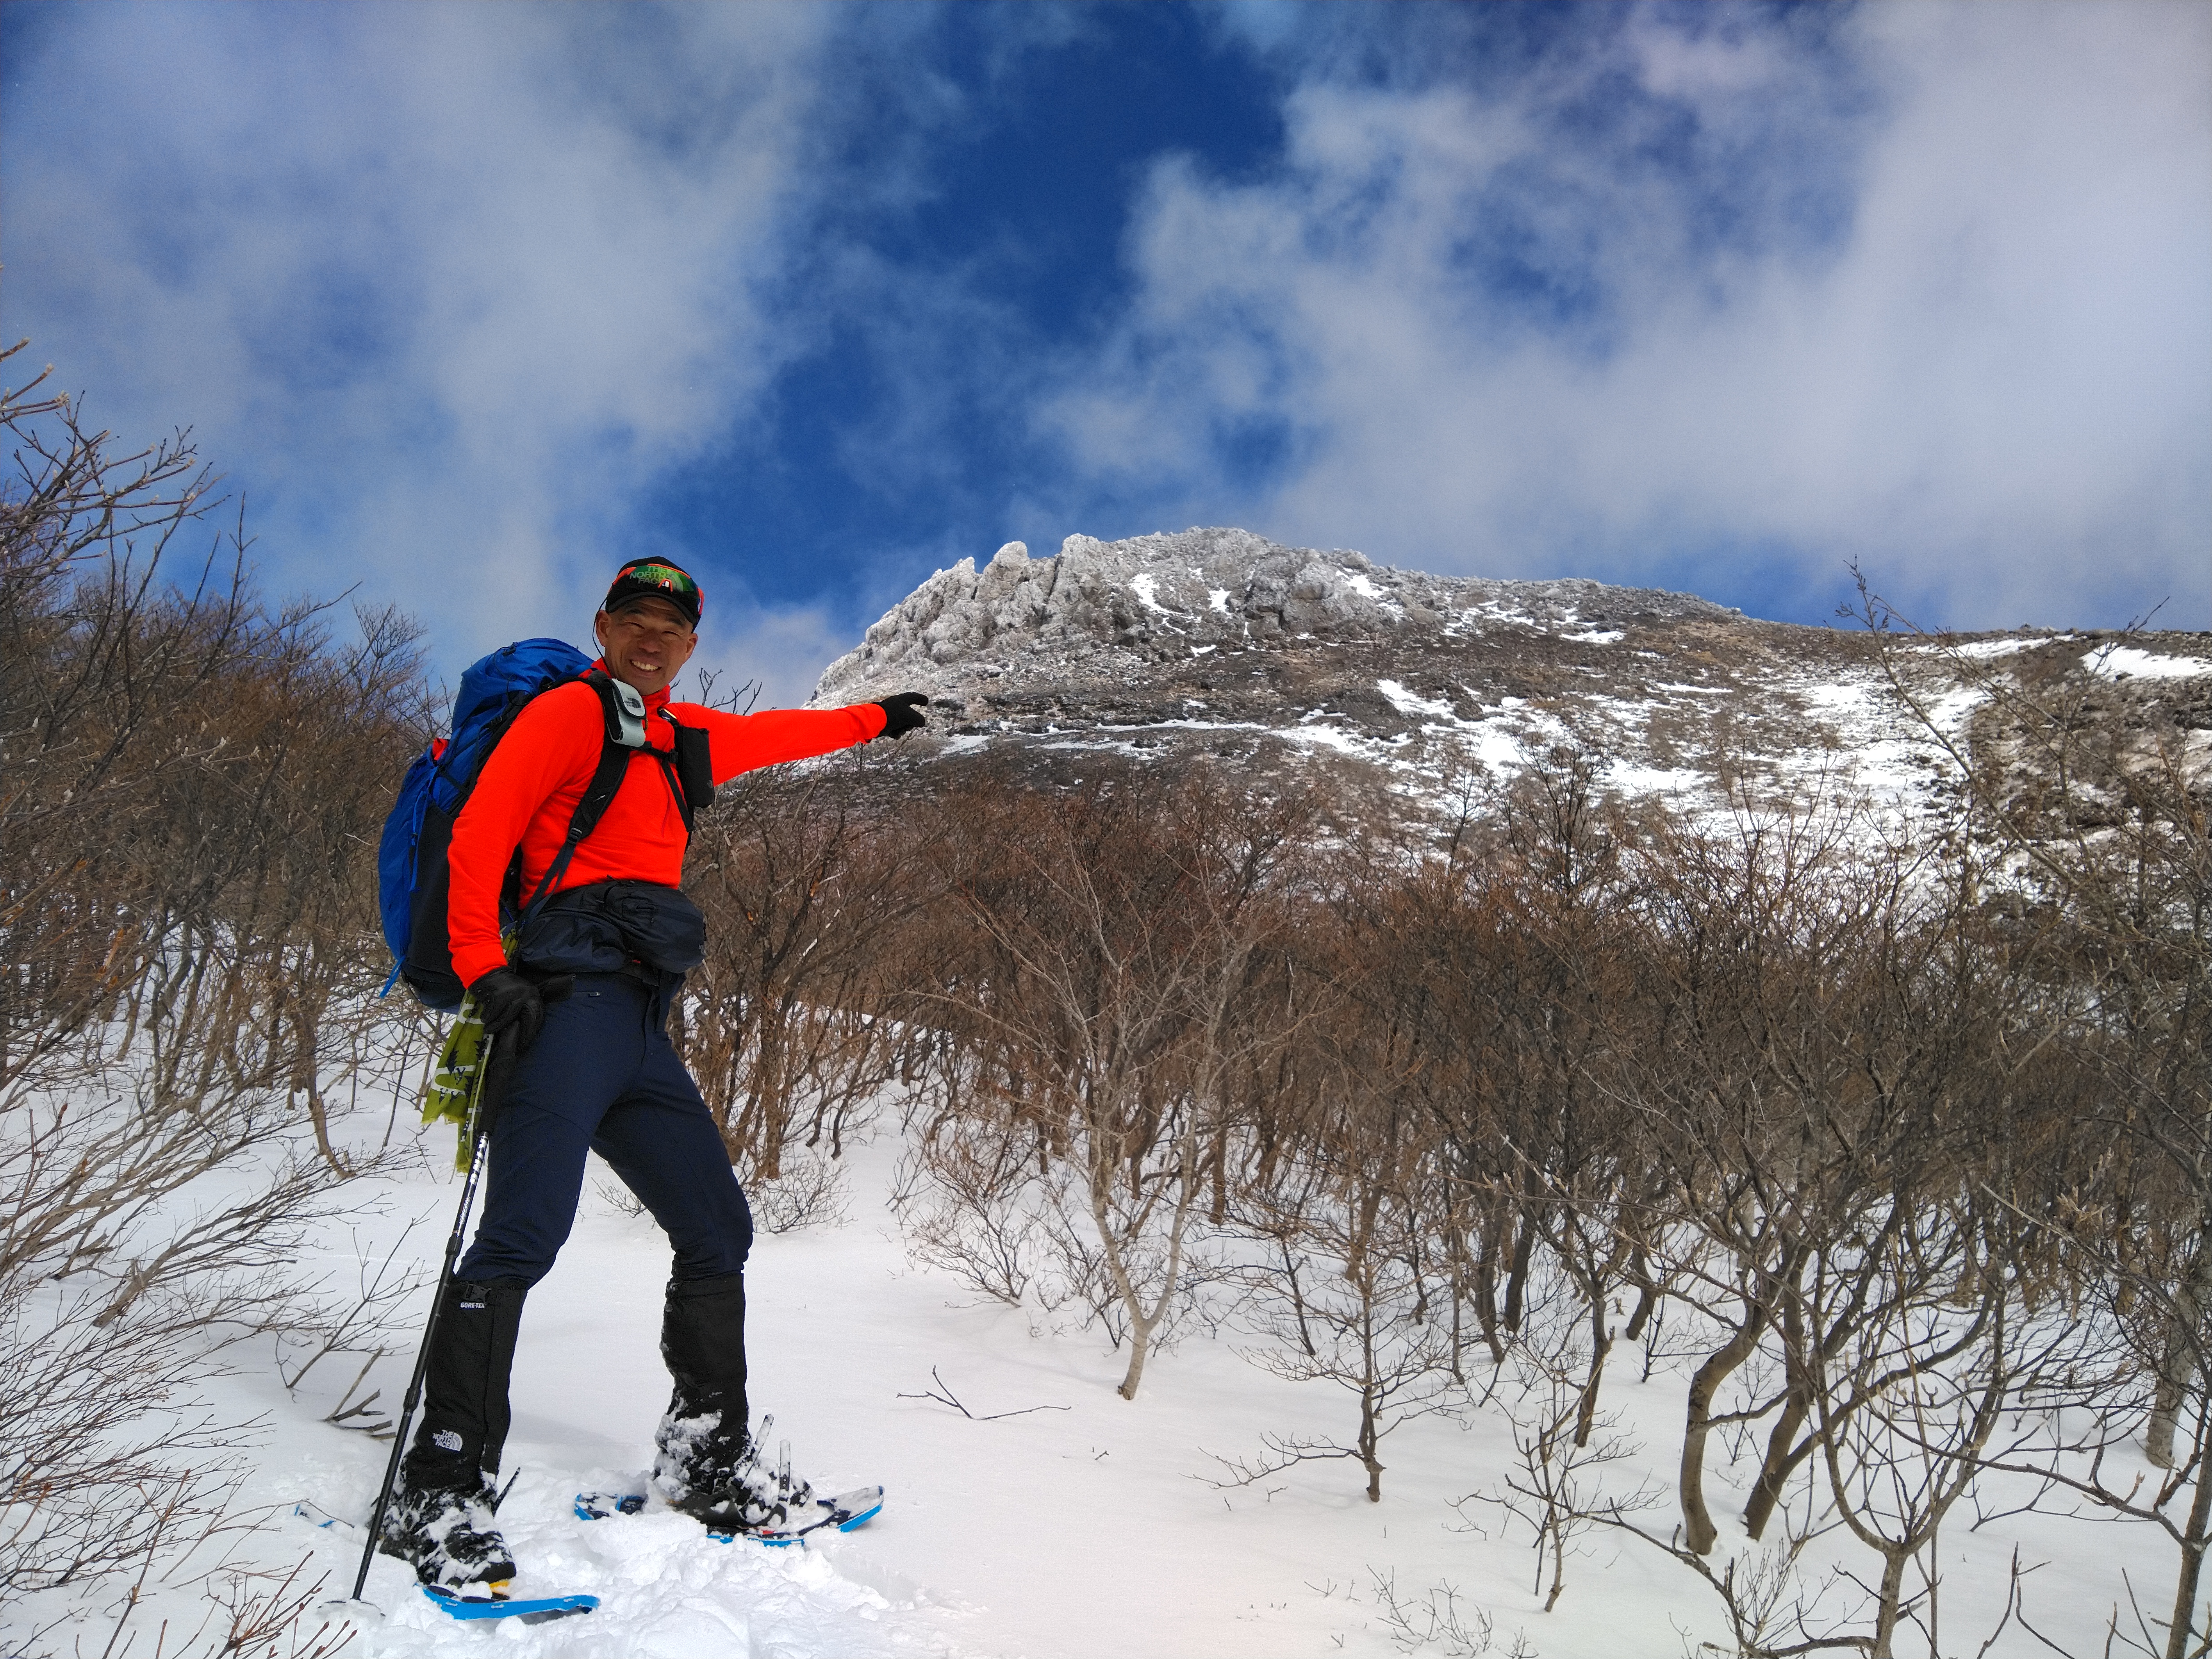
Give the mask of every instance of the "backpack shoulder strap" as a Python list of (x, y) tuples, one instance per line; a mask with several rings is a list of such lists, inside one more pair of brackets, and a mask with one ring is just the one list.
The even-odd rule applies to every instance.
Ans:
[(584, 677), (599, 696), (605, 719), (605, 740), (594, 772), (572, 815), (562, 844), (519, 914), (526, 918), (551, 890), (568, 866), (578, 846), (594, 830), (623, 784), (630, 760), (646, 747), (641, 708), (635, 712), (627, 705), (632, 700), (621, 697), (611, 678), (596, 670)]
[(671, 753), (661, 759), (672, 779), (688, 835), (693, 831), (696, 813), (713, 805), (715, 791), (712, 780), (711, 738), (706, 730), (684, 725), (663, 708), (661, 715), (673, 729), (673, 743)]

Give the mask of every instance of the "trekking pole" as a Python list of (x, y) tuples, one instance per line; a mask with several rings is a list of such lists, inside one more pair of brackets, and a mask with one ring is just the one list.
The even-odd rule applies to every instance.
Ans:
[(411, 1422), (422, 1396), (431, 1349), (445, 1294), (453, 1278), (488, 1151), (491, 1112), (497, 1102), (485, 1100), (486, 1085), (492, 1061), (495, 1036), (487, 1032), (482, 1043), (469, 1121), (474, 1140), (453, 1227), (447, 1244), (441, 1272), (406, 1393), (390, 1457), (372, 1514), (351, 1599), (360, 1602), (381, 1533), (393, 1485), (405, 1452)]

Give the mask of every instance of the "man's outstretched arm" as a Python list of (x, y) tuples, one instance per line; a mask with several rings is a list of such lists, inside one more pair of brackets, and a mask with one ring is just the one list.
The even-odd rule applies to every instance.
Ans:
[(671, 713), (684, 725), (702, 728), (709, 733), (712, 776), (716, 785), (757, 768), (831, 753), (885, 735), (898, 737), (927, 723), (915, 705), (927, 702), (921, 694), (904, 692), (878, 703), (858, 704), (830, 710), (778, 710), (739, 715), (689, 704), (672, 708)]

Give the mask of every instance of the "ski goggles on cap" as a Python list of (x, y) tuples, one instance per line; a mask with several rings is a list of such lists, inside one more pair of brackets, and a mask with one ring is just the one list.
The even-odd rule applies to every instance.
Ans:
[(658, 599), (672, 605), (695, 629), (703, 610), (703, 594), (692, 577), (676, 564), (663, 559), (641, 559), (629, 562), (620, 568), (602, 604), (602, 611), (613, 612), (642, 599)]

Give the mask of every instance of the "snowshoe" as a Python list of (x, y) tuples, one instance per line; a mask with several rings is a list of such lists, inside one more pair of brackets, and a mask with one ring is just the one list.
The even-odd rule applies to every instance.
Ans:
[[(839, 1532), (854, 1531), (882, 1511), (884, 1501), (884, 1487), (872, 1485), (830, 1497), (816, 1497), (811, 1504), (793, 1509), (781, 1525), (772, 1529), (739, 1533), (709, 1524), (708, 1535), (726, 1543), (742, 1536), (769, 1547), (803, 1544), (810, 1535), (831, 1528)], [(643, 1514), (648, 1507), (648, 1495), (641, 1489), (579, 1492), (574, 1501), (573, 1512), (579, 1520), (595, 1521)]]
[(600, 1605), (598, 1596), (588, 1595), (572, 1595), (514, 1601), (504, 1595), (464, 1595), (444, 1587), (425, 1584), (422, 1592), (439, 1610), (460, 1621), (514, 1619), (525, 1625), (535, 1625), (592, 1612)]

